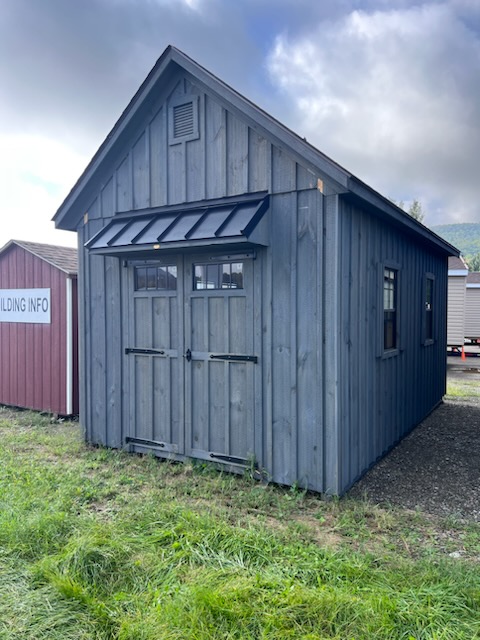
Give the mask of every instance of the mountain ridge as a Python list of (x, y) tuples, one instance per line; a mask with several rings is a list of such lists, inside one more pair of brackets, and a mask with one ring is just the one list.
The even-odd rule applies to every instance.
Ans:
[(430, 227), (432, 231), (454, 246), (459, 249), (464, 257), (473, 256), (480, 253), (480, 222), (478, 223), (461, 223), (437, 225)]

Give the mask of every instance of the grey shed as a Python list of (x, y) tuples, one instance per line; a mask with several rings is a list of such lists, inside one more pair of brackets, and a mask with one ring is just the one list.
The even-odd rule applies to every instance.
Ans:
[(458, 251), (174, 47), (166, 49), (54, 217), (57, 227), (79, 233), (81, 419), (88, 442), (179, 460), (210, 460), (235, 471), (254, 465), (274, 482), (341, 495), (376, 461), (440, 403), (445, 391), (447, 257)]

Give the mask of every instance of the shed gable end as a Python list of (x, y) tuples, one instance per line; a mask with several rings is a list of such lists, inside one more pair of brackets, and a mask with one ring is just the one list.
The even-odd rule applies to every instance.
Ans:
[(88, 220), (107, 219), (118, 213), (189, 202), (194, 202), (263, 191), (278, 193), (317, 187), (317, 177), (312, 172), (298, 164), (288, 152), (273, 144), (264, 136), (188, 76), (184, 75), (178, 81), (167, 99), (156, 105), (148, 122), (139, 124), (135, 135), (123, 148), (117, 157), (115, 169), (104, 174), (102, 185), (88, 209)]

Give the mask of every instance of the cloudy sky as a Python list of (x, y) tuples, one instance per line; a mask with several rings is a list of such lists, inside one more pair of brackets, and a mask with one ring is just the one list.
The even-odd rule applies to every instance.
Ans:
[(74, 245), (74, 234), (53, 229), (52, 216), (168, 43), (175, 45), (384, 195), (407, 204), (418, 198), (426, 212), (426, 225), (480, 220), (480, 0), (124, 0), (1, 0), (0, 28), (0, 247), (11, 238)]

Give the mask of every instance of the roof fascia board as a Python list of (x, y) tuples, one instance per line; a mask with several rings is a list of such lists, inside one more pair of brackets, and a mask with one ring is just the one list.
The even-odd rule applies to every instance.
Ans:
[(0, 257), (4, 255), (3, 254), (8, 252), (13, 246), (18, 246), (17, 242), (14, 240), (9, 240), (0, 250)]
[(468, 270), (448, 270), (448, 276), (451, 277), (467, 277), (468, 275)]
[(480, 289), (480, 283), (472, 284), (468, 284), (467, 282), (466, 287), (468, 289)]
[(392, 222), (402, 227), (405, 231), (421, 237), (449, 256), (460, 257), (460, 251), (398, 207), (354, 176), (350, 176), (348, 188), (354, 200), (357, 198), (366, 203), (375, 209), (381, 214), (387, 215)]

